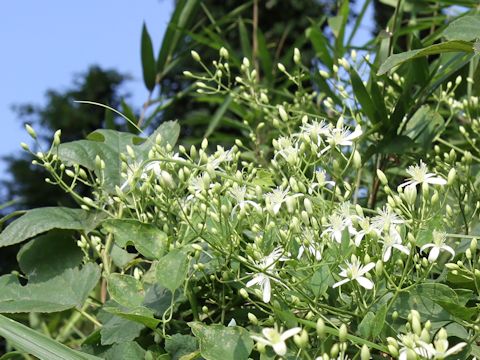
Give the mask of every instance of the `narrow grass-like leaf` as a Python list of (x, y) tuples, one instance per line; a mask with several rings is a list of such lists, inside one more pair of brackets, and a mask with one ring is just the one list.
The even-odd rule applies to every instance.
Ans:
[(145, 23), (144, 23), (142, 28), (141, 43), (141, 55), (143, 75), (144, 82), (146, 87), (149, 91), (153, 90), (155, 86), (156, 70), (155, 58), (153, 49), (153, 45)]
[(8, 318), (0, 314), (0, 336), (4, 338), (17, 348), (34, 356), (42, 360), (100, 360), (100, 358), (71, 349), (66, 346), (35, 331), (22, 324)]

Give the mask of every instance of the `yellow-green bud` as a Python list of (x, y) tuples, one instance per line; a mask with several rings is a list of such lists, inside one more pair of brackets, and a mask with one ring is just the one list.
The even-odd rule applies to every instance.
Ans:
[(317, 321), (316, 326), (316, 332), (318, 337), (320, 338), (324, 338), (326, 334), (326, 328), (325, 323), (323, 319), (319, 318)]
[(280, 117), (283, 121), (287, 121), (288, 119), (288, 115), (284, 107), (279, 105), (278, 110)]
[(194, 50), (192, 50), (191, 53), (192, 58), (197, 62), (200, 62), (201, 60), (201, 58), (199, 54)]
[(370, 352), (368, 346), (364, 344), (362, 347), (360, 357), (361, 360), (369, 360), (370, 358)]
[(383, 185), (387, 185), (388, 183), (388, 181), (384, 173), (379, 169), (377, 169), (376, 173), (378, 178), (382, 184)]
[(355, 149), (353, 156), (353, 164), (354, 168), (359, 169), (362, 165), (362, 161), (360, 153), (356, 150)]
[(37, 139), (37, 135), (34, 129), (28, 124), (27, 125), (26, 123), (25, 128), (27, 132), (33, 139)]
[(301, 62), (301, 54), (298, 48), (294, 48), (294, 54), (293, 59), (294, 61), (298, 66)]
[(309, 342), (308, 333), (307, 331), (303, 329), (300, 333), (294, 336), (294, 341), (296, 345), (300, 348), (305, 348), (307, 347)]
[(450, 185), (452, 185), (456, 178), (456, 172), (455, 168), (451, 168), (448, 174), (447, 180), (447, 184)]
[(282, 72), (286, 72), (286, 68), (285, 67), (282, 63), (278, 63), (277, 65), (278, 69)]
[(20, 146), (21, 146), (23, 150), (30, 152), (30, 148), (29, 147), (26, 143), (22, 142), (21, 141)]
[(347, 327), (345, 324), (342, 324), (340, 327), (339, 332), (339, 336), (338, 334), (339, 340), (340, 342), (344, 342), (346, 341), (348, 332)]
[(257, 325), (258, 323), (258, 319), (254, 314), (249, 312), (247, 315), (247, 316), (249, 320), (252, 325)]
[(226, 59), (230, 58), (229, 57), (229, 53), (228, 50), (224, 47), (221, 47), (219, 51), (220, 56)]

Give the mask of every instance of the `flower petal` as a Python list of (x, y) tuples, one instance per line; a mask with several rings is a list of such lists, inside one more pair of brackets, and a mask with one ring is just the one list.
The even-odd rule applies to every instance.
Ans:
[(268, 304), (271, 298), (271, 288), (270, 279), (268, 278), (266, 278), (263, 287), (263, 301)]
[(369, 290), (373, 289), (374, 285), (372, 281), (366, 278), (367, 277), (359, 276), (361, 277), (357, 277), (356, 279), (361, 286)]
[(283, 333), (281, 334), (280, 338), (284, 341), (289, 338), (301, 332), (301, 328), (299, 327), (294, 327), (294, 328), (287, 330)]
[(345, 279), (344, 279), (336, 283), (331, 287), (334, 288), (335, 288), (344, 284), (352, 280), (348, 278), (347, 278)]
[(273, 349), (277, 355), (282, 356), (286, 355), (287, 349), (286, 345), (284, 341), (281, 341), (273, 344), (272, 345)]
[(435, 262), (437, 259), (438, 258), (440, 249), (436, 246), (433, 246), (429, 254), (428, 260), (431, 262)]

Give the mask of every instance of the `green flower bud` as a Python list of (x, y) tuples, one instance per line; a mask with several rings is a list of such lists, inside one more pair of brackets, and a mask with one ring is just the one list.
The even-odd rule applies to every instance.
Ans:
[(344, 324), (343, 323), (340, 327), (339, 331), (339, 335), (338, 335), (340, 343), (341, 342), (345, 342), (347, 339), (347, 335), (348, 333), (347, 326)]
[(387, 185), (388, 183), (388, 181), (384, 173), (379, 169), (377, 169), (376, 173), (378, 178), (382, 184), (383, 185)]
[(27, 125), (26, 123), (25, 128), (27, 132), (33, 139), (37, 139), (37, 135), (34, 129), (28, 124)]
[(362, 347), (360, 355), (360, 359), (363, 360), (369, 360), (370, 358), (370, 352), (368, 346), (364, 344)]
[(317, 321), (316, 325), (316, 329), (317, 335), (319, 338), (324, 338), (326, 334), (326, 330), (325, 321), (324, 323), (323, 319), (319, 318)]
[(201, 58), (199, 54), (194, 50), (192, 50), (191, 53), (192, 58), (197, 62), (201, 62)]

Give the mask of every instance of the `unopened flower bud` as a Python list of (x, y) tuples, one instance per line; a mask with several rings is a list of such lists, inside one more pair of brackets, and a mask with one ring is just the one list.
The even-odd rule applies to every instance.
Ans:
[(325, 323), (323, 319), (319, 318), (317, 321), (316, 326), (316, 330), (317, 336), (321, 339), (325, 337), (326, 333), (326, 328)]
[(340, 327), (339, 331), (339, 335), (338, 335), (340, 343), (341, 342), (345, 342), (347, 339), (347, 335), (348, 333), (347, 326), (344, 324), (343, 323)]
[(362, 347), (360, 357), (361, 360), (369, 360), (370, 358), (370, 352), (368, 346), (364, 344)]
[(192, 50), (191, 53), (192, 58), (197, 62), (201, 62), (201, 58), (199, 54), (194, 50)]
[(294, 61), (298, 66), (301, 62), (301, 54), (298, 48), (294, 48), (294, 54), (293, 59)]
[(387, 185), (388, 183), (388, 181), (384, 173), (379, 169), (377, 169), (376, 173), (378, 178), (382, 184), (383, 185)]
[(278, 69), (282, 72), (286, 72), (286, 68), (285, 67), (282, 63), (278, 63), (277, 65)]
[(219, 51), (220, 56), (226, 59), (230, 58), (229, 57), (229, 53), (228, 50), (224, 47), (221, 47)]
[(258, 320), (256, 316), (252, 313), (249, 312), (247, 315), (248, 318), (250, 323), (253, 325), (257, 325), (258, 324)]
[(33, 139), (37, 139), (37, 135), (34, 129), (28, 124), (27, 125), (26, 123), (25, 128), (27, 132)]

